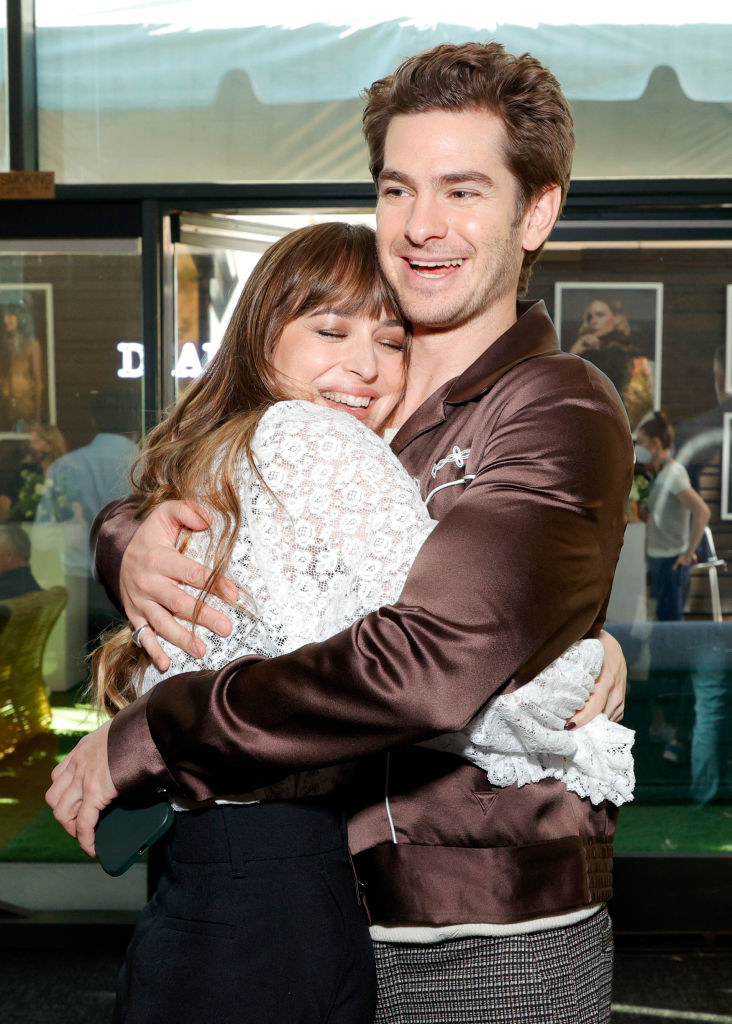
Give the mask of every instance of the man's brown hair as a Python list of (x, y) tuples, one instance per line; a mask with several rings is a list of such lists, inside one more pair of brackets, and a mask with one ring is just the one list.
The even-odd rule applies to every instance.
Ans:
[[(553, 185), (561, 186), (563, 203), (569, 186), (574, 145), (573, 118), (568, 104), (555, 77), (539, 61), (527, 54), (518, 56), (507, 53), (502, 44), (488, 43), (442, 44), (404, 61), (392, 75), (374, 82), (365, 92), (366, 104), (363, 115), (363, 129), (369, 151), (369, 167), (376, 183), (383, 168), (385, 138), (390, 121), (396, 114), (416, 114), (435, 110), (454, 111), (484, 110), (500, 117), (505, 129), (505, 162), (518, 184), (517, 222), (523, 214), (529, 201)], [(525, 252), (519, 284), (519, 294), (525, 293), (532, 266), (540, 252)]]

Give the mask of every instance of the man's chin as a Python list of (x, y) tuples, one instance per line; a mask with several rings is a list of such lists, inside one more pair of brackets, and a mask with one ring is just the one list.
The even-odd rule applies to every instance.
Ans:
[(468, 309), (461, 305), (455, 304), (438, 306), (415, 303), (412, 308), (403, 304), (402, 307), (413, 328), (416, 333), (437, 332), (452, 330), (461, 326), (472, 318), (475, 312), (472, 308)]
[(437, 325), (447, 323), (457, 315), (464, 304), (458, 296), (427, 294), (405, 289), (395, 289), (402, 309), (405, 314), (412, 324), (427, 325)]

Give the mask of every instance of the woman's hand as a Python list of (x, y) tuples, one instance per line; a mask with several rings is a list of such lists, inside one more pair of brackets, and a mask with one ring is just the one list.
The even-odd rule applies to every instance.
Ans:
[(599, 349), (601, 342), (600, 336), (592, 333), (585, 333), (577, 339), (570, 349), (571, 353), (582, 355), (589, 351)]
[(110, 722), (82, 738), (69, 755), (55, 767), (51, 775), (52, 783), (45, 796), (46, 801), (53, 811), (55, 818), (72, 837), (76, 838), (84, 852), (91, 857), (95, 855), (94, 832), (100, 813), (118, 794), (111, 777), (107, 756), (107, 735)]
[(593, 692), (582, 709), (569, 719), (567, 727), (572, 728), (585, 725), (599, 714), (605, 713), (611, 721), (618, 722), (622, 719), (624, 713), (627, 678), (627, 665), (620, 645), (614, 637), (603, 630), (599, 637), (604, 649), (604, 656), (602, 668)]
[[(183, 501), (168, 501), (157, 507), (143, 520), (129, 544), (122, 559), (120, 575), (120, 596), (129, 621), (134, 629), (146, 623), (151, 627), (140, 634), (140, 642), (160, 671), (167, 671), (170, 661), (157, 640), (157, 634), (194, 657), (202, 657), (205, 652), (205, 644), (174, 619), (174, 615), (192, 623), (196, 599), (182, 590), (180, 584), (187, 584), (197, 589), (204, 587), (209, 574), (207, 567), (181, 554), (176, 548), (182, 527), (196, 531), (208, 529), (210, 524), (198, 508)], [(198, 616), (198, 624), (224, 637), (231, 632), (231, 621), (219, 612), (204, 604)], [(231, 582), (219, 577), (212, 591), (227, 601), (234, 602), (238, 599), (238, 590)]]

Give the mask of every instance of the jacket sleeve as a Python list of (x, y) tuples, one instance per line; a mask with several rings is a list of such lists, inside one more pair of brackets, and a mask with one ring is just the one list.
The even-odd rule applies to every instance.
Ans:
[(579, 394), (535, 387), (515, 390), (490, 433), (474, 480), (423, 544), (397, 604), (379, 609), (330, 639), (271, 660), (241, 659), (220, 671), (187, 673), (164, 681), (116, 717), (109, 733), (110, 769), (121, 793), (140, 787), (174, 785), (195, 799), (262, 786), (292, 771), (349, 760), (396, 745), (462, 729), (494, 694), (527, 682), (579, 638), (598, 633), (621, 543), (632, 467), (632, 448), (623, 412), (601, 388), (588, 387)]
[(136, 517), (138, 502), (134, 497), (130, 496), (121, 501), (113, 502), (104, 507), (97, 516), (90, 531), (90, 554), (95, 578), (102, 586), (115, 607), (124, 614), (119, 589), (120, 568), (125, 549), (139, 526), (139, 521)]

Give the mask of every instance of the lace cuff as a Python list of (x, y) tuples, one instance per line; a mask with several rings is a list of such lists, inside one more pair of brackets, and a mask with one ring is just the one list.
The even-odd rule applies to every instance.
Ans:
[(606, 799), (617, 805), (631, 801), (635, 780), (631, 750), (634, 739), (633, 731), (610, 721), (603, 713), (585, 726), (567, 732), (564, 727), (568, 718), (582, 707), (592, 692), (602, 665), (603, 651), (599, 640), (576, 643), (537, 677), (515, 692), (498, 697), (461, 732), (440, 737), (424, 745), (457, 754), (484, 770), (491, 784), (502, 787), (514, 784), (520, 786), (546, 778), (559, 779), (570, 790), (597, 805)]

